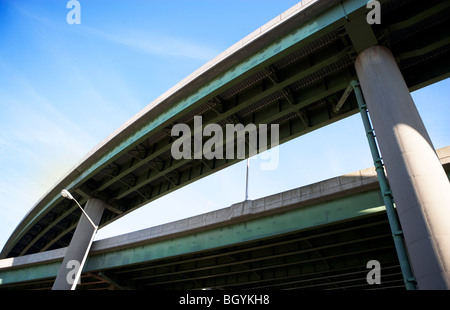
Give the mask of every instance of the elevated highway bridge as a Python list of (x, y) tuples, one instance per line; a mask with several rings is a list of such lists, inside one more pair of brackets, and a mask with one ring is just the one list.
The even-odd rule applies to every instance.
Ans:
[[(419, 1), (407, 0), (381, 2), (381, 23), (369, 25), (366, 20), (368, 9), (366, 0), (304, 0), (274, 19), (228, 49), (165, 93), (100, 144), (40, 199), (19, 224), (3, 248), (0, 258), (19, 260), (30, 255), (43, 255), (64, 249), (71, 243), (82, 214), (75, 202), (61, 197), (61, 189), (67, 189), (82, 206), (95, 200), (104, 203), (97, 219), (100, 228), (158, 198), (237, 162), (243, 159), (187, 159), (175, 160), (171, 155), (171, 146), (175, 138), (171, 136), (171, 128), (177, 124), (188, 124), (192, 129), (194, 116), (203, 116), (203, 126), (212, 123), (222, 126), (229, 124), (279, 124), (280, 144), (359, 112), (357, 99), (351, 95), (343, 102), (339, 101), (352, 80), (360, 80), (366, 99), (371, 99), (367, 72), (362, 69), (369, 67), (368, 60), (361, 56), (366, 51), (381, 46), (390, 53), (408, 93), (450, 76), (450, 2), (441, 0)], [(381, 119), (371, 107), (371, 101), (367, 100), (376, 131), (382, 133), (383, 125), (378, 125), (375, 120)], [(388, 147), (380, 145), (383, 157), (387, 157)], [(393, 111), (385, 110), (385, 115), (396, 115)], [(432, 167), (441, 166), (436, 158)], [(419, 127), (418, 132), (425, 136)]]
[[(406, 289), (403, 280), (374, 167), (251, 201), (240, 202), (226, 208), (170, 223), (94, 242), (77, 289), (95, 290), (110, 289), (146, 289), (169, 290), (204, 289), (319, 289), (335, 290), (368, 289)], [(0, 260), (0, 289), (51, 289), (67, 247), (55, 250)], [(378, 260), (381, 266), (381, 285), (369, 285), (366, 278), (371, 269), (366, 266), (370, 260)], [(443, 166), (450, 178), (450, 147), (437, 150)]]

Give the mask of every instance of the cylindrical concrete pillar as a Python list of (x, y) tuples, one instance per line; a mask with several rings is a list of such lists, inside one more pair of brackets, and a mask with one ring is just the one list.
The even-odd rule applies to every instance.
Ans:
[(450, 184), (437, 155), (394, 57), (388, 48), (380, 46), (373, 46), (361, 52), (356, 59), (355, 67), (366, 102), (386, 169), (387, 176), (391, 187), (415, 278), (419, 289), (450, 289)]
[[(83, 213), (77, 226), (58, 273), (55, 281), (51, 290), (71, 290), (73, 286), (73, 277), (79, 269), (82, 269), (93, 241), (97, 229), (89, 221)], [(99, 225), (101, 218), (106, 204), (102, 201), (97, 199), (89, 199), (84, 209), (95, 225)]]

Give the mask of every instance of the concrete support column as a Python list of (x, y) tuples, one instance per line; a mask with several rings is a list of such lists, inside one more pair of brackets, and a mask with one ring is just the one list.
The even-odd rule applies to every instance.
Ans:
[[(78, 269), (82, 270), (97, 230), (89, 221), (84, 214), (82, 214), (75, 231), (69, 246), (68, 246), (66, 254), (53, 285), (52, 290), (70, 290), (74, 288), (73, 283), (72, 279)], [(98, 225), (102, 216), (106, 204), (102, 201), (97, 199), (89, 199), (84, 209), (95, 225)]]
[(355, 67), (370, 115), (384, 163), (402, 228), (414, 275), (419, 289), (450, 289), (450, 184), (433, 146), (401, 73), (390, 50), (381, 46), (373, 46), (361, 52), (356, 59)]

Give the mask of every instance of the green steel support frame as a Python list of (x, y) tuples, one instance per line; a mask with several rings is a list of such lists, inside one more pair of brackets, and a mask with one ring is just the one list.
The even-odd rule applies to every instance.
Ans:
[(396, 210), (394, 206), (393, 198), (384, 170), (384, 166), (378, 148), (375, 137), (374, 131), (371, 125), (366, 104), (361, 90), (357, 81), (353, 80), (349, 84), (355, 92), (356, 99), (358, 103), (368, 142), (374, 163), (381, 191), (386, 209), (386, 211), (399, 260), (403, 275), (405, 285), (408, 290), (416, 290), (416, 283), (411, 268), (404, 242), (403, 234), (401, 229)]

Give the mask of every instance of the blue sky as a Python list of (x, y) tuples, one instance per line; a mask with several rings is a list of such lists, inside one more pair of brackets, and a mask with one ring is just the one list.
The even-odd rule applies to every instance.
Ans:
[[(2, 247), (13, 230), (38, 199), (87, 153), (133, 116), (163, 93), (218, 54), (295, 4), (295, 0), (108, 0), (81, 0), (81, 25), (69, 25), (66, 21), (66, 0), (0, 0), (0, 247)], [(257, 160), (250, 161), (249, 199), (254, 199), (347, 173), (370, 167), (372, 162), (359, 114), (345, 120), (291, 141), (279, 147), (280, 161), (278, 168), (272, 171), (261, 171)], [(244, 199), (245, 191), (245, 161), (159, 199), (99, 231), (97, 239), (137, 230), (231, 205)], [(450, 145), (450, 126), (446, 119), (449, 115), (448, 94), (450, 83), (448, 79), (413, 93), (415, 101), (436, 148)]]

